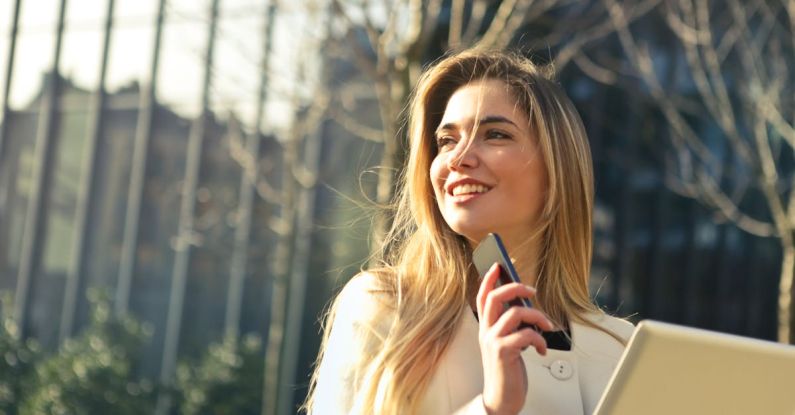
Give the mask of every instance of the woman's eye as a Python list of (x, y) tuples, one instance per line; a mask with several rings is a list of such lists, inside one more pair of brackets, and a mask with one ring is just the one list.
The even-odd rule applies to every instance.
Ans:
[(453, 137), (449, 136), (444, 136), (440, 137), (437, 137), (436, 140), (437, 149), (443, 149), (454, 146), (455, 144), (455, 140)]
[(487, 139), (507, 139), (511, 137), (507, 134), (497, 130), (488, 130), (485, 135)]

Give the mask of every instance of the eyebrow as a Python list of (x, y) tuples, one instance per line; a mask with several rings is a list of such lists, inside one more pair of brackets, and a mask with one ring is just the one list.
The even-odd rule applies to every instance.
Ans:
[[(495, 115), (490, 115), (484, 117), (479, 120), (478, 125), (483, 125), (493, 123), (507, 123), (512, 125), (517, 128), (518, 127), (514, 122), (507, 118), (503, 116)], [(436, 132), (448, 130), (453, 130), (457, 127), (455, 123), (446, 123), (438, 128), (437, 128)]]

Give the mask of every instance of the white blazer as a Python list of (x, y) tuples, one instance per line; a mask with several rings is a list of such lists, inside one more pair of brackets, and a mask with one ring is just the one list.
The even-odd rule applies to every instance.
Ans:
[[(571, 323), (571, 333), (573, 342), (571, 352), (549, 349), (546, 356), (541, 356), (531, 347), (522, 353), (529, 385), (524, 407), (519, 414), (591, 414), (595, 407), (624, 349), (622, 344), (604, 332), (578, 323)], [(365, 274), (353, 278), (340, 293), (340, 305), (332, 325), (324, 356), (320, 364), (313, 408), (313, 414), (343, 414), (372, 412), (357, 403), (359, 392), (367, 382), (367, 375), (356, 371), (358, 360), (366, 356), (372, 356), (378, 344), (364, 344), (373, 336), (383, 336), (389, 328), (388, 323), (371, 319), (380, 306), (377, 297), (371, 291), (374, 287), (374, 277)], [(420, 406), (419, 413), (424, 415), (457, 414), (486, 415), (482, 400), (483, 376), (476, 318), (468, 307), (462, 307), (457, 331), (434, 374)], [(593, 322), (612, 331), (627, 341), (634, 328), (629, 322), (602, 314), (595, 313), (587, 317)]]

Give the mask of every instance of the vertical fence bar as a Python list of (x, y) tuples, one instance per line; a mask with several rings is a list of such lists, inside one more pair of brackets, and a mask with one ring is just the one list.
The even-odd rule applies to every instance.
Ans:
[(61, 343), (73, 334), (76, 309), (79, 302), (78, 297), (88, 262), (87, 253), (87, 247), (89, 228), (89, 219), (91, 215), (91, 198), (95, 194), (96, 184), (96, 168), (100, 145), (99, 139), (102, 134), (103, 118), (106, 95), (105, 86), (109, 52), (113, 22), (114, 0), (108, 0), (106, 21), (105, 19), (103, 46), (98, 83), (91, 99), (89, 121), (83, 157), (83, 170), (78, 194), (75, 218), (75, 225), (73, 237), (73, 250), (71, 262), (67, 275), (63, 308), (59, 336)]
[(39, 268), (44, 238), (46, 234), (46, 223), (48, 207), (46, 201), (50, 189), (56, 144), (55, 139), (56, 121), (60, 84), (59, 67), (65, 20), (66, 0), (61, 0), (56, 31), (56, 41), (52, 68), (46, 90), (42, 96), (37, 128), (34, 156), (32, 187), (24, 226), (22, 246), (15, 298), (15, 319), (22, 336), (26, 336), (26, 320), (32, 280)]
[(185, 178), (183, 182), (182, 196), (175, 258), (173, 270), (160, 379), (165, 391), (159, 394), (155, 414), (165, 415), (169, 412), (171, 405), (171, 395), (167, 390), (173, 381), (179, 344), (184, 299), (194, 230), (195, 196), (198, 184), (206, 124), (210, 114), (209, 105), (209, 93), (212, 74), (213, 57), (218, 15), (219, 0), (213, 0), (210, 9), (210, 26), (208, 34), (200, 115), (194, 120), (191, 127), (188, 145)]
[(312, 233), (314, 229), (315, 198), (317, 190), (317, 183), (322, 139), (319, 126), (305, 141), (304, 160), (307, 176), (302, 184), (297, 209), (295, 247), (288, 294), (287, 311), (283, 347), (282, 362), (280, 366), (278, 402), (278, 414), (294, 413), (293, 404), (300, 347), (300, 341), (305, 302)]
[(21, 0), (15, 0), (12, 13), (11, 28), (9, 34), (10, 45), (7, 59), (3, 93), (2, 98), (2, 124), (0, 124), (0, 160), (2, 160), (5, 148), (5, 143), (8, 123), (7, 118), (9, 111), (9, 102), (12, 77), (18, 31), (19, 18), (19, 14), (21, 6)]
[(245, 278), (247, 271), (247, 266), (253, 205), (255, 188), (259, 175), (259, 156), (262, 124), (267, 94), (269, 59), (272, 43), (272, 35), (273, 21), (276, 8), (272, 0), (267, 7), (263, 26), (264, 46), (260, 69), (260, 81), (253, 132), (248, 135), (246, 145), (247, 159), (251, 163), (244, 163), (241, 176), (240, 193), (233, 254), (231, 261), (229, 286), (225, 319), (225, 336), (235, 342), (239, 334), (239, 329)]
[(157, 81), (166, 0), (160, 0), (159, 2), (148, 87), (144, 88), (140, 91), (140, 100), (129, 185), (119, 269), (114, 305), (116, 314), (123, 315), (128, 312), (131, 287), (135, 264), (135, 256), (137, 248), (139, 232), (138, 228), (145, 181), (148, 149), (151, 138), (155, 105)]
[[(280, 381), (279, 376), (281, 369), (284, 346), (284, 331), (286, 323), (287, 306), (290, 278), (291, 259), (294, 251), (295, 228), (296, 183), (294, 174), (298, 160), (298, 146), (303, 136), (297, 132), (297, 128), (293, 128), (288, 134), (283, 147), (282, 175), (282, 186), (280, 190), (280, 223), (278, 241), (270, 261), (273, 274), (272, 289), (268, 300), (271, 310), (266, 347), (265, 363), (263, 385), (263, 394), (262, 415), (277, 415), (280, 387)], [(297, 85), (296, 87), (293, 108), (297, 108)]]
[(12, 13), (11, 28), (9, 34), (9, 40), (10, 44), (7, 59), (1, 108), (2, 116), (0, 123), (0, 272), (4, 271), (7, 264), (6, 258), (8, 254), (8, 231), (10, 214), (12, 210), (11, 182), (13, 176), (10, 170), (9, 163), (5, 162), (8, 144), (9, 118), (10, 111), (9, 106), (10, 93), (18, 34), (19, 14), (21, 6), (21, 0), (15, 0)]

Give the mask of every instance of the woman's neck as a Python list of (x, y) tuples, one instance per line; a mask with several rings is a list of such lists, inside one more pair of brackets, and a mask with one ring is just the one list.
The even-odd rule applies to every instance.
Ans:
[(526, 239), (517, 243), (506, 241), (506, 247), (522, 283), (526, 285), (535, 286), (537, 281), (537, 277), (540, 270), (540, 247), (538, 241), (528, 240)]

